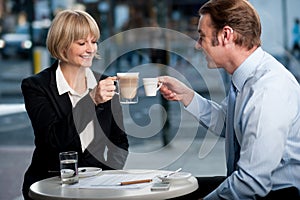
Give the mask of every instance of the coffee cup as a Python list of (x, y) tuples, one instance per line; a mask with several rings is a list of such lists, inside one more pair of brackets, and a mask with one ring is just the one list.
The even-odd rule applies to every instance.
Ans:
[(158, 82), (158, 78), (143, 78), (143, 83), (146, 95), (147, 96), (156, 96), (158, 90), (161, 88), (162, 85), (163, 84)]
[(137, 72), (129, 72), (127, 73), (117, 73), (117, 84), (118, 90), (117, 94), (119, 94), (119, 99), (121, 104), (133, 104), (138, 103), (138, 97), (137, 93), (139, 78), (139, 73)]

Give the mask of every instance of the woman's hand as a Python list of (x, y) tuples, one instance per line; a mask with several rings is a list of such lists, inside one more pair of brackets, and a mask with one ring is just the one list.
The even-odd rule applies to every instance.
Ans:
[(98, 104), (106, 102), (112, 99), (115, 94), (116, 87), (114, 83), (116, 79), (117, 81), (117, 77), (113, 76), (115, 77), (109, 77), (103, 80), (99, 81), (96, 87), (90, 92), (90, 96), (91, 96), (95, 104), (98, 105)]

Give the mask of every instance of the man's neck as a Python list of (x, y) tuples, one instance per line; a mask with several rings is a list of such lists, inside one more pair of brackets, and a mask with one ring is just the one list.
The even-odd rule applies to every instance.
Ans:
[(249, 50), (243, 47), (238, 47), (233, 50), (231, 54), (231, 59), (229, 59), (229, 61), (227, 65), (228, 66), (226, 70), (228, 73), (233, 74), (236, 69), (258, 48), (258, 46), (255, 46)]

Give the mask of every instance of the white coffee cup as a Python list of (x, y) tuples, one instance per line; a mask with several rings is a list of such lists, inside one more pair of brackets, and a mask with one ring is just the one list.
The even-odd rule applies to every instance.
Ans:
[(156, 96), (158, 90), (161, 88), (162, 85), (163, 84), (158, 82), (158, 78), (143, 78), (143, 83), (146, 95), (147, 96)]
[(139, 73), (137, 72), (129, 72), (127, 73), (117, 73), (117, 75), (118, 81), (117, 79), (118, 86), (118, 90), (117, 94), (119, 94), (119, 97), (120, 103), (125, 104), (131, 104), (138, 103), (138, 97), (137, 93), (139, 78)]

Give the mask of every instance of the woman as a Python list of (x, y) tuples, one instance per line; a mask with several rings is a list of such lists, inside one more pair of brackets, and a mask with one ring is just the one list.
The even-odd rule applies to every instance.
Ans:
[(35, 149), (33, 155), (31, 164), (25, 174), (23, 186), (23, 194), (25, 199), (29, 199), (28, 194), (29, 188), (31, 184), (42, 179), (57, 175), (53, 173), (59, 171), (59, 152), (70, 151), (78, 151), (78, 167), (90, 166), (99, 167), (103, 169), (113, 169), (122, 168), (126, 160), (128, 153), (128, 141), (124, 130), (121, 107), (116, 96), (114, 98), (115, 90), (114, 81), (117, 77), (105, 77), (91, 71), (90, 67), (97, 51), (97, 42), (100, 36), (100, 32), (96, 22), (88, 13), (81, 11), (64, 10), (56, 15), (49, 30), (46, 43), (51, 56), (58, 60), (52, 66), (37, 74), (23, 80), (22, 84), (22, 88), (26, 109), (32, 124), (35, 136)]

